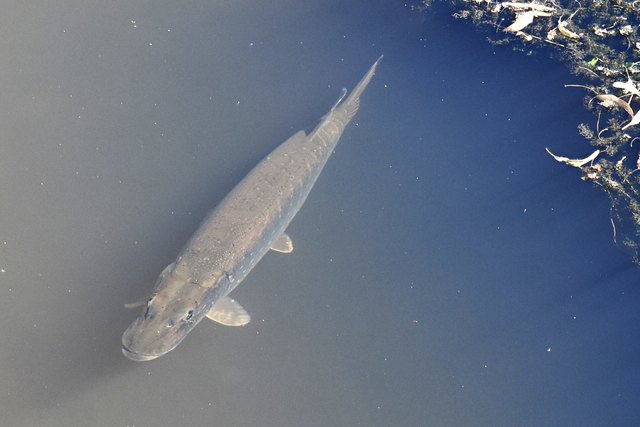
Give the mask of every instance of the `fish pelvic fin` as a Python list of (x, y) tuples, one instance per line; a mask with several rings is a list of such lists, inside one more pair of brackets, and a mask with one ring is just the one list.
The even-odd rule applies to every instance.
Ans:
[(291, 238), (285, 233), (281, 234), (272, 244), (270, 249), (277, 252), (290, 254), (293, 250), (293, 244)]
[(231, 298), (227, 297), (223, 297), (215, 303), (206, 316), (208, 318), (216, 322), (226, 326), (244, 326), (250, 322), (250, 316), (247, 312), (241, 305)]

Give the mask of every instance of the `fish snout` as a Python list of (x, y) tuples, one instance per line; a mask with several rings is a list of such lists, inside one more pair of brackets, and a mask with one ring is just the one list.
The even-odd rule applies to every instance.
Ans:
[(149, 321), (141, 316), (136, 319), (127, 329), (123, 334), (122, 339), (122, 352), (124, 356), (133, 361), (146, 361), (158, 358), (174, 349), (182, 340), (186, 334), (182, 330), (164, 326), (167, 322), (160, 318)]

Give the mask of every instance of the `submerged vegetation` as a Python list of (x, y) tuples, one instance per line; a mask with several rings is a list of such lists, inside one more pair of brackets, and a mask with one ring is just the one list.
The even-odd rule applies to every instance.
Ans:
[[(496, 44), (509, 44), (515, 48), (529, 53), (539, 49), (553, 47), (552, 52), (568, 64), (572, 73), (586, 80), (586, 85), (565, 85), (585, 92), (584, 107), (594, 112), (593, 122), (578, 125), (578, 133), (597, 149), (585, 159), (571, 159), (548, 152), (556, 160), (581, 170), (583, 180), (593, 183), (606, 192), (611, 200), (611, 221), (614, 241), (630, 250), (635, 263), (640, 264), (640, 42), (638, 34), (640, 19), (640, 0), (592, 0), (583, 2), (538, 0), (517, 2), (484, 0), (452, 0), (456, 18), (470, 20), (477, 26), (491, 29), (489, 40)], [(432, 0), (424, 0), (425, 8)]]

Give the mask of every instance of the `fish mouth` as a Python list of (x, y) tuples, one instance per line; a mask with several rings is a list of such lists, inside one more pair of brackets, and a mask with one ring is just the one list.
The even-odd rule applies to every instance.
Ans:
[(129, 360), (136, 361), (147, 361), (155, 359), (159, 357), (161, 355), (155, 354), (150, 354), (138, 353), (130, 350), (125, 346), (123, 344), (122, 348), (122, 352), (126, 358), (127, 357)]

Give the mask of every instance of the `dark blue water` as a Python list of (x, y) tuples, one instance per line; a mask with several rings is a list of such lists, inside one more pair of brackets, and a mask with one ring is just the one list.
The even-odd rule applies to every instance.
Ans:
[[(580, 82), (544, 52), (531, 56), (485, 42), (485, 34), (450, 17), (451, 11), (441, 4), (424, 14), (396, 2), (211, 2), (191, 1), (27, 6), (15, 1), (0, 20), (4, 72), (1, 77), (4, 145), (0, 171), (2, 242), (0, 249), (0, 317), (4, 326), (0, 351), (0, 411), (8, 425), (59, 426), (82, 425), (357, 426), (636, 425), (639, 414), (640, 271), (614, 243), (606, 194), (579, 179), (578, 171), (554, 162), (543, 148), (571, 157), (586, 157), (592, 150), (576, 131), (577, 124), (596, 120), (582, 108), (583, 92), (562, 85)], [(269, 151), (297, 130), (312, 128), (339, 96), (341, 87), (351, 88), (380, 54), (386, 55), (362, 100), (360, 112), (345, 134), (307, 202), (288, 230), (296, 248), (292, 255), (268, 254), (233, 295), (252, 314), (252, 322), (239, 330), (203, 322), (175, 351), (153, 362), (132, 363), (120, 354), (120, 336), (135, 315), (122, 305), (142, 298), (211, 208)]]

